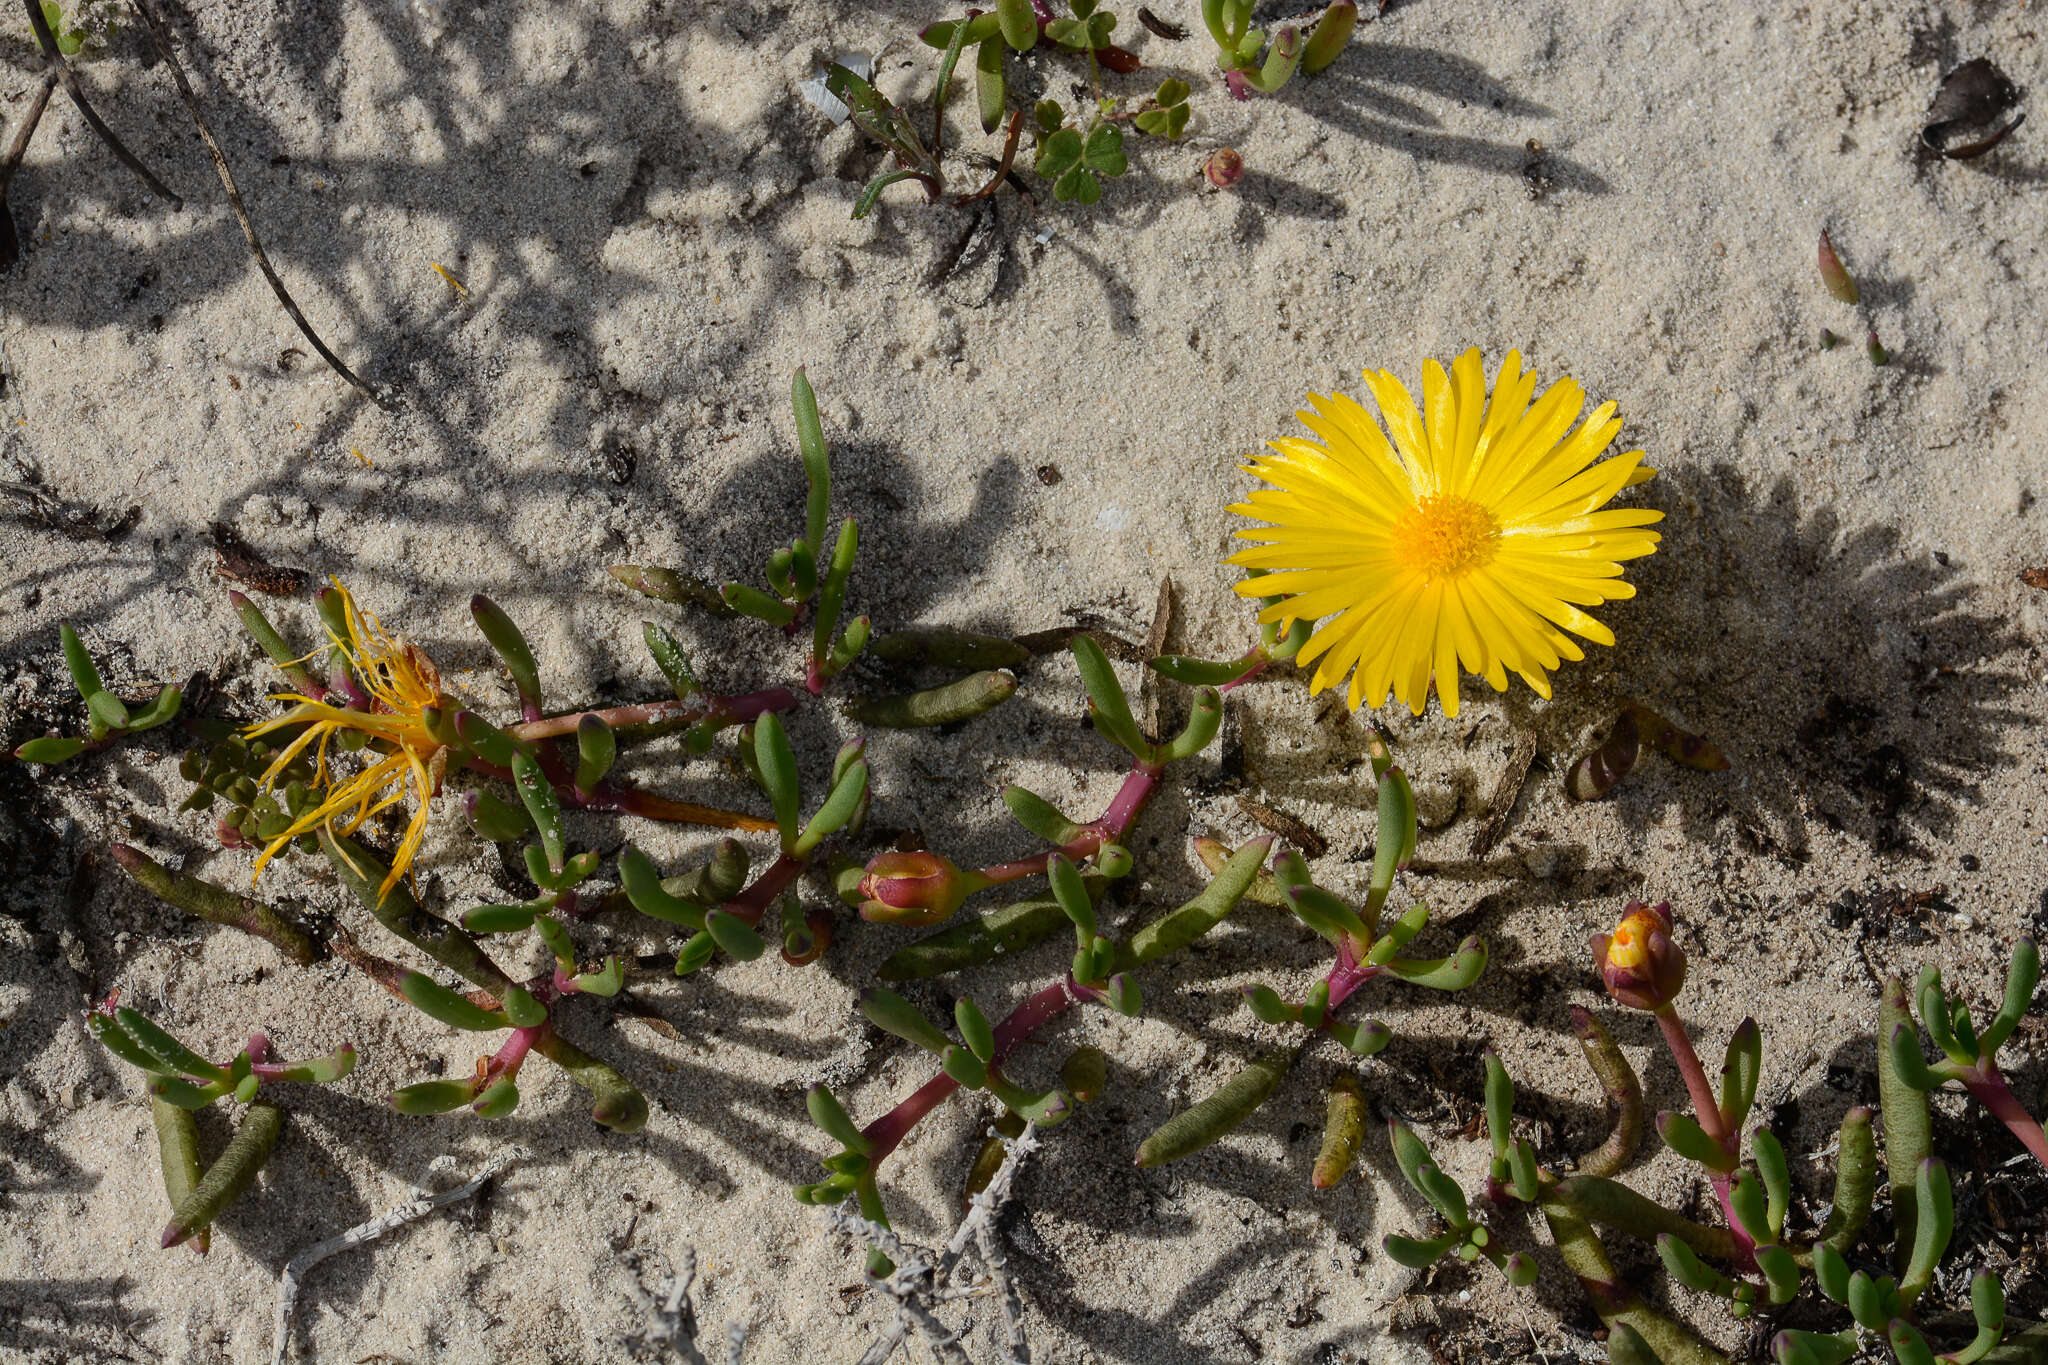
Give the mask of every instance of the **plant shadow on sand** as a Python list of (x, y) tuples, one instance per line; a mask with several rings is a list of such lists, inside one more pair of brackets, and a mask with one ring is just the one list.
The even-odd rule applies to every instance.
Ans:
[(1722, 746), (1735, 765), (1728, 782), (1708, 781), (1649, 758), (1611, 798), (1630, 824), (1658, 825), (1674, 808), (1688, 837), (1710, 839), (1725, 817), (1758, 850), (1804, 860), (1816, 822), (1883, 854), (1926, 858), (1952, 837), (1981, 784), (2015, 762), (2008, 737), (2027, 720), (2015, 703), (2026, 682), (2013, 657), (2021, 642), (2011, 622), (1978, 606), (1970, 572), (1941, 553), (1908, 550), (1900, 530), (1880, 524), (1846, 528), (1831, 507), (1803, 505), (1791, 479), (1780, 477), (1764, 490), (1730, 466), (1665, 471), (1649, 490), (1668, 512), (1661, 551), (1632, 569), (1640, 594), (1615, 650), (1609, 678), (1617, 694), (1637, 699)]
[[(761, 6), (677, 7), (625, 25), (593, 12), (561, 13), (562, 51), (580, 53), (556, 79), (538, 80), (520, 66), (512, 13), (466, 12), (433, 43), (403, 4), (350, 11), (319, 5), (281, 13), (260, 48), (281, 63), (302, 107), (289, 119), (246, 92), (264, 83), (177, 19), (179, 52), (225, 145), (240, 149), (234, 165), (260, 231), (315, 326), (371, 384), (394, 387), (408, 427), (398, 480), (408, 493), (442, 473), (472, 494), (495, 483), (505, 458), (476, 437), (495, 400), (482, 366), (463, 362), (477, 346), (540, 364), (550, 396), (527, 425), (589, 482), (633, 483), (635, 470), (675, 458), (683, 429), (663, 405), (687, 401), (773, 335), (773, 320), (827, 284), (805, 224), (808, 185), (834, 176), (856, 186), (883, 153), (866, 146), (843, 167), (826, 166), (829, 126), (792, 92), (731, 127), (692, 114), (700, 105), (646, 75), (634, 54), (650, 44), (689, 44), (705, 37), (795, 47), (789, 14)], [(193, 209), (137, 268), (125, 220), (172, 217), (102, 151), (23, 169), (11, 197), (18, 216), (65, 214), (64, 234), (34, 243), (9, 280), (9, 307), (27, 322), (83, 330), (151, 326), (248, 281), (252, 269), (236, 225), (223, 214), (195, 218), (215, 197), (162, 71), (149, 70), (100, 105), (146, 161), (193, 196)], [(1396, 156), (1517, 176), (1529, 172), (1523, 144), (1467, 131), (1490, 111), (1532, 121), (1551, 116), (1464, 57), (1378, 40), (1369, 23), (1334, 68), (1291, 84), (1280, 97)], [(901, 204), (875, 240), (829, 251), (839, 274), (943, 276), (984, 216), (1018, 242), (1048, 216), (1045, 187), (1023, 171), (1042, 202), (1035, 215), (1010, 196), (967, 210)], [(1143, 230), (1171, 200), (1197, 192), (1200, 180), (1168, 169), (1174, 147), (1144, 139), (1137, 174), (1099, 214), (1062, 217), (1054, 250), (1069, 251), (1099, 278), (1113, 326), (1135, 331), (1131, 289), (1107, 254), (1086, 245), (1098, 222), (1122, 234)], [(447, 149), (432, 156), (382, 156), (325, 129), (342, 122), (348, 22), (373, 25), (404, 94), (411, 138)], [(689, 234), (712, 203), (749, 224), (744, 257), (721, 263), (748, 285), (680, 326), (662, 318), (679, 293), (675, 234)], [(1257, 166), (1240, 189), (1239, 231), (1257, 237), (1268, 214), (1313, 220), (1342, 216), (1341, 199)], [(471, 278), (473, 301), (461, 302), (389, 260), (384, 214), (402, 212), (431, 226), (440, 259)], [(250, 337), (275, 334), (279, 359), (248, 370), (254, 342), (230, 364), (251, 397), (327, 381), (280, 316), (254, 321)], [(333, 451), (368, 402), (350, 393), (293, 439), (299, 451)], [(1208, 64), (1198, 41), (1148, 47), (1149, 76)], [(1545, 172), (1558, 188), (1608, 193), (1594, 171), (1550, 152)], [(136, 34), (122, 34), (106, 62), (154, 64)], [(320, 504), (320, 461), (291, 460), (309, 482), (296, 492)], [(79, 219), (73, 205), (95, 199), (118, 207), (100, 223)], [(924, 72), (899, 95), (924, 114)], [(214, 512), (231, 523), (250, 494), (241, 489)], [(458, 72), (491, 93), (486, 107), (458, 84)], [(126, 452), (106, 451), (105, 488)]]

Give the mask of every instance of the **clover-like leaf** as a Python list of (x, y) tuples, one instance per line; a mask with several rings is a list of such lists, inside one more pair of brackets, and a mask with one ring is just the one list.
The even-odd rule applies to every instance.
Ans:
[(85, 31), (73, 28), (67, 29), (60, 7), (51, 0), (43, 0), (41, 7), (43, 15), (55, 38), (60, 52), (67, 57), (76, 55), (80, 51), (89, 35)]
[(1065, 115), (1062, 107), (1056, 100), (1046, 99), (1036, 103), (1033, 110), (1034, 121), (1043, 134), (1052, 134), (1059, 130), (1065, 121)]
[(1085, 205), (1092, 205), (1100, 200), (1100, 182), (1093, 173), (1077, 165), (1070, 169), (1056, 180), (1054, 187), (1055, 200), (1078, 202)]
[[(1082, 164), (1098, 174), (1114, 177), (1123, 175), (1127, 169), (1127, 159), (1122, 149), (1122, 132), (1112, 125), (1102, 124), (1093, 129), (1087, 136), (1081, 158)], [(1094, 198), (1086, 198), (1083, 202), (1094, 202)]]
[[(1085, 152), (1082, 136), (1077, 129), (1062, 127), (1041, 141), (1034, 165), (1040, 175), (1058, 181), (1080, 164)], [(1060, 194), (1056, 185), (1055, 196), (1064, 199), (1074, 197), (1069, 194)]]
[(1153, 97), (1155, 107), (1138, 114), (1134, 122), (1141, 132), (1170, 139), (1178, 138), (1185, 129), (1190, 115), (1188, 100), (1190, 88), (1186, 82), (1169, 78), (1161, 83)]
[(1038, 35), (1037, 20), (1029, 0), (998, 0), (996, 10), (1003, 39), (1011, 49), (1020, 52), (1029, 51), (1036, 43)]
[(1140, 132), (1172, 140), (1177, 139), (1185, 131), (1190, 115), (1190, 107), (1183, 102), (1170, 107), (1145, 111), (1137, 115), (1135, 123)]
[(1078, 19), (1060, 19), (1049, 22), (1045, 29), (1046, 35), (1063, 47), (1077, 51), (1090, 47), (1089, 28), (1085, 21)]

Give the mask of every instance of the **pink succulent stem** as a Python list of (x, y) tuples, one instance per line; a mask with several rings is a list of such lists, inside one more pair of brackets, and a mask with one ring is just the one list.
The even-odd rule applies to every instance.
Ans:
[[(542, 764), (565, 807), (616, 812), (664, 822), (696, 823), (710, 827), (763, 832), (774, 829), (773, 820), (682, 802), (608, 779), (600, 783), (587, 798), (577, 791), (558, 760), (550, 769), (550, 759), (543, 757)], [(514, 780), (509, 769), (472, 756), (460, 760), (465, 769), (509, 783)], [(234, 828), (223, 824), (221, 834), (224, 847), (246, 846), (229, 841)]]
[[(1054, 852), (1076, 860), (1094, 855), (1105, 843), (1121, 842), (1158, 788), (1164, 767), (1136, 760), (1101, 817), (1084, 828), (1083, 834), (1051, 853), (979, 870), (991, 885), (1043, 874)], [(1075, 984), (1070, 978), (1047, 986), (1028, 998), (996, 1027), (993, 1065), (997, 1065), (1025, 1038), (1081, 1000), (1100, 998), (1101, 992)], [(958, 1083), (942, 1072), (862, 1130), (875, 1146), (869, 1157), (876, 1165), (903, 1140), (917, 1123), (957, 1091)]]
[[(1667, 1047), (1687, 1087), (1697, 1119), (1703, 1131), (1734, 1159), (1739, 1156), (1739, 1135), (1730, 1131), (1720, 1111), (1717, 1097), (1674, 1007), (1667, 1005), (1652, 1012), (1663, 1034)], [(1711, 1182), (1722, 1205), (1729, 1230), (1735, 1242), (1738, 1263), (1750, 1269), (1754, 1264), (1749, 1252), (1755, 1244), (1744, 1230), (1733, 1209), (1730, 1173), (1710, 1172)]]
[(1958, 1077), (1974, 1098), (2009, 1128), (2035, 1158), (2048, 1168), (2048, 1138), (2039, 1122), (2024, 1108), (2013, 1094), (1993, 1059), (1986, 1057), (1975, 1070)]
[(1346, 936), (1338, 945), (1337, 960), (1326, 977), (1330, 990), (1328, 1010), (1332, 1015), (1348, 997), (1386, 969), (1382, 966), (1374, 965), (1363, 961), (1353, 940)]
[(1272, 661), (1258, 654), (1244, 656), (1243, 662), (1250, 665), (1236, 677), (1222, 684), (1218, 689), (1219, 693), (1227, 694), (1234, 689), (1252, 680), (1269, 667)]
[(495, 1080), (505, 1075), (516, 1073), (525, 1057), (549, 1026), (544, 1023), (537, 1026), (515, 1028), (507, 1040), (490, 1059), (487, 1070), (487, 1080)]
[(1135, 760), (1132, 768), (1109, 805), (1098, 819), (1083, 827), (1083, 833), (1058, 849), (1028, 858), (982, 868), (978, 872), (991, 885), (1011, 882), (1032, 876), (1043, 875), (1051, 858), (1057, 853), (1077, 862), (1096, 854), (1105, 844), (1121, 842), (1158, 787), (1163, 767)]
[(750, 926), (757, 926), (766, 910), (807, 867), (809, 860), (783, 853), (753, 882), (719, 908), (742, 919)]
[(371, 698), (359, 686), (346, 666), (338, 664), (331, 669), (329, 692), (341, 692), (348, 700), (348, 707), (365, 712), (372, 712), (376, 709)]
[[(1029, 997), (995, 1027), (991, 1068), (999, 1066), (1022, 1041), (1083, 998), (1093, 998), (1098, 992), (1086, 991), (1065, 980), (1049, 985)], [(939, 1106), (959, 1088), (958, 1082), (942, 1072), (861, 1131), (874, 1144), (869, 1159), (876, 1166), (898, 1146), (921, 1119)]]
[(1674, 1061), (1688, 1089), (1700, 1127), (1732, 1157), (1738, 1154), (1738, 1138), (1728, 1130), (1709, 1079), (1674, 1008), (1668, 1005), (1653, 1012)]

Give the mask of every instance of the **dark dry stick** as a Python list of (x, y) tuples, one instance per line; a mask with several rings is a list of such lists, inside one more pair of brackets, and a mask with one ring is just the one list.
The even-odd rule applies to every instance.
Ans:
[(0, 206), (4, 206), (7, 191), (45, 110), (58, 79), (56, 68), (46, 68), (39, 86), (7, 152), (4, 163), (0, 163)]
[(0, 167), (0, 269), (8, 269), (19, 257), (19, 242), (7, 200), (9, 187), (45, 111), (58, 78), (54, 68), (46, 68), (37, 90)]
[[(1170, 575), (1163, 577), (1155, 601), (1155, 608), (1143, 647), (1144, 656), (1148, 661), (1165, 653), (1173, 622), (1174, 604), (1173, 584)], [(1161, 707), (1158, 682), (1160, 676), (1148, 667), (1143, 671), (1138, 702), (1138, 719), (1148, 738), (1156, 741), (1161, 733)]]
[[(172, 48), (168, 30), (150, 0), (135, 0), (135, 8), (149, 27), (158, 50), (170, 70), (181, 97), (211, 155), (228, 198), (256, 262), (282, 306), (318, 353), (338, 375), (373, 402), (384, 404), (377, 392), (341, 361), (312, 328), (268, 258), (232, 176), (226, 157), (203, 115)], [(33, 7), (36, 0), (26, 0)]]
[(89, 125), (121, 163), (141, 178), (151, 191), (175, 208), (182, 208), (183, 200), (154, 176), (99, 117), (87, 100), (74, 74), (62, 56), (54, 36), (42, 13), (39, 0), (24, 0), (24, 7), (45, 60), (47, 70), (53, 72)]
[(1516, 736), (1500, 779), (1481, 823), (1472, 836), (1468, 852), (1472, 858), (1484, 858), (1498, 843), (1512, 814), (1536, 754), (1537, 747), (1534, 735), (1524, 731)]

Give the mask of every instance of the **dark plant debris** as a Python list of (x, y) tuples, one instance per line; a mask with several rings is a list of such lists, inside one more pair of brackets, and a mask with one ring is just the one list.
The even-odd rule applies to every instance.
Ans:
[(32, 471), (20, 481), (0, 480), (0, 493), (17, 500), (23, 521), (71, 538), (118, 542), (129, 534), (141, 518), (141, 508), (137, 504), (118, 511), (70, 501), (50, 491)]
[(1149, 8), (1141, 7), (1138, 11), (1138, 18), (1142, 26), (1156, 36), (1171, 41), (1182, 41), (1188, 37), (1188, 29), (1183, 25), (1168, 22), (1152, 12)]
[(1508, 821), (1517, 802), (1537, 753), (1536, 739), (1532, 733), (1524, 732), (1517, 735), (1498, 783), (1484, 815), (1470, 842), (1469, 856), (1483, 859), (1495, 847), (1505, 831)]
[(1543, 143), (1532, 137), (1525, 144), (1525, 159), (1521, 171), (1525, 189), (1531, 202), (1542, 200), (1552, 186), (1552, 180), (1547, 152)]
[(216, 574), (267, 594), (277, 596), (292, 596), (303, 590), (309, 579), (308, 573), (302, 569), (273, 565), (248, 545), (230, 525), (217, 521), (210, 524), (209, 529), (217, 555)]
[[(2021, 99), (2021, 92), (2005, 74), (1987, 58), (1975, 58), (1949, 71), (1942, 79), (1928, 110), (1928, 122), (1921, 130), (1921, 141), (1928, 150), (1950, 160), (1971, 159), (1989, 152), (2025, 121), (2024, 112), (2001, 125), (1997, 123)], [(1974, 133), (1966, 142), (1954, 143), (1956, 136)]]
[(1240, 810), (1258, 824), (1298, 847), (1306, 857), (1313, 859), (1322, 857), (1328, 850), (1328, 839), (1311, 826), (1294, 816), (1257, 802), (1247, 795), (1240, 795), (1237, 803)]

